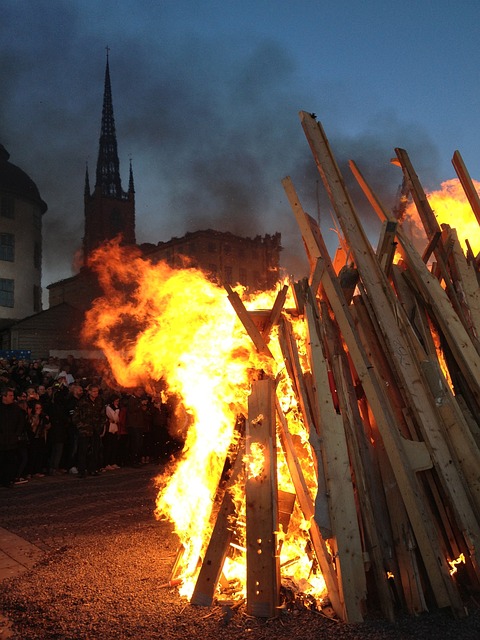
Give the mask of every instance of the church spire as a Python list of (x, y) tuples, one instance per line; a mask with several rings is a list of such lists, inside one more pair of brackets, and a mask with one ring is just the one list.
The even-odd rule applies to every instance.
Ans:
[(103, 196), (115, 198), (121, 198), (123, 195), (120, 178), (119, 165), (113, 108), (109, 66), (109, 48), (107, 47), (107, 54), (104, 87), (104, 92), (99, 149), (96, 172), (96, 183), (95, 188), (100, 190)]
[(118, 238), (122, 244), (131, 245), (136, 243), (135, 234), (135, 202), (133, 176), (133, 170), (130, 162), (129, 189), (127, 193), (122, 190), (119, 169), (119, 164), (112, 101), (108, 51), (107, 46), (107, 54), (104, 89), (104, 95), (95, 187), (91, 194), (87, 166), (85, 181), (84, 205), (85, 215), (85, 231), (83, 242), (84, 265), (88, 265), (88, 258), (94, 249), (101, 245), (106, 241)]

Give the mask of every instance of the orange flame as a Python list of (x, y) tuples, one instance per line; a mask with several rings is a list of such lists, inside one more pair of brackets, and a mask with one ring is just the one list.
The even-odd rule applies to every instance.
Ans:
[[(440, 189), (432, 191), (427, 193), (428, 201), (440, 225), (446, 224), (457, 230), (460, 243), (466, 249), (465, 241), (467, 238), (475, 255), (480, 251), (480, 227), (473, 212), (459, 180), (454, 178), (441, 183)], [(418, 241), (424, 245), (425, 235), (415, 205), (411, 202), (406, 209), (405, 216), (402, 220), (402, 226), (410, 233), (413, 242)], [(478, 192), (480, 188), (480, 182), (473, 180), (473, 184)]]
[[(118, 384), (124, 387), (144, 386), (150, 393), (157, 392), (160, 383), (179, 398), (185, 411), (185, 444), (181, 459), (158, 480), (159, 491), (155, 515), (173, 522), (184, 551), (181, 561), (181, 593), (188, 596), (192, 594), (201, 556), (212, 530), (211, 513), (229, 448), (236, 439), (235, 425), (239, 415), (245, 415), (252, 376), (259, 370), (276, 377), (279, 368), (276, 360), (258, 354), (240, 322), (223, 289), (207, 280), (201, 271), (194, 269), (173, 270), (165, 263), (154, 264), (142, 258), (139, 250), (122, 247), (115, 241), (95, 251), (89, 266), (97, 271), (105, 296), (96, 300), (87, 315), (84, 336), (104, 351)], [(302, 515), (294, 512), (292, 519), (303, 538), (294, 533), (288, 534), (296, 549), (290, 552), (288, 543), (282, 546), (283, 561), (302, 555), (302, 571), (309, 576), (312, 566), (305, 550), (309, 524), (304, 522)], [(282, 403), (288, 410), (292, 433), (302, 433), (301, 418), (288, 385), (284, 380), (281, 392), (292, 396)], [(239, 532), (236, 557), (229, 557), (222, 574), (230, 580), (242, 564), (242, 531)], [(308, 452), (308, 435), (302, 434), (299, 444), (311, 475), (308, 484), (315, 490), (315, 467)], [(247, 302), (249, 309), (259, 304), (272, 306), (277, 292), (272, 291)], [(285, 461), (280, 457), (279, 486), (293, 490)], [(261, 452), (250, 452), (249, 464), (252, 470), (253, 457), (261, 467), (263, 458)], [(271, 350), (284, 368), (280, 347), (274, 343)], [(320, 575), (316, 581), (319, 591), (326, 587)], [(236, 529), (241, 529), (241, 508)]]

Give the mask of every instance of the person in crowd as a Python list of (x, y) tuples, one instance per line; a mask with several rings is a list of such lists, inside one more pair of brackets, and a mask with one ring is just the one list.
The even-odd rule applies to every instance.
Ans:
[(167, 446), (167, 442), (169, 438), (168, 429), (168, 420), (169, 414), (167, 404), (162, 401), (161, 395), (152, 398), (151, 412), (152, 418), (151, 428), (152, 436), (152, 460), (154, 464), (164, 464), (168, 457), (166, 452)]
[(70, 386), (69, 395), (67, 402), (68, 416), (68, 426), (66, 448), (65, 455), (66, 463), (66, 467), (69, 473), (75, 475), (78, 473), (78, 464), (77, 459), (79, 430), (73, 420), (73, 415), (84, 392), (83, 388), (79, 383), (75, 383)]
[(17, 461), (17, 465), (15, 481), (15, 485), (27, 483), (28, 481), (25, 476), (28, 465), (30, 444), (28, 422), (29, 409), (28, 402), (28, 394), (24, 391), (17, 395), (17, 405), (22, 409), (24, 416), (23, 427), (18, 439)]
[(73, 414), (73, 421), (78, 429), (78, 477), (85, 478), (87, 471), (92, 475), (99, 475), (101, 466), (101, 438), (105, 425), (106, 420), (104, 404), (102, 399), (99, 394), (100, 390), (98, 385), (92, 384), (87, 387), (87, 393), (80, 400)]
[(141, 402), (146, 399), (143, 387), (136, 387), (131, 395), (128, 397), (126, 405), (126, 426), (130, 441), (130, 453), (131, 463), (133, 467), (140, 467), (143, 450), (143, 441), (145, 429), (146, 413), (146, 403)]
[(118, 460), (118, 455), (119, 437), (118, 433), (119, 429), (120, 411), (120, 395), (113, 395), (106, 407), (107, 424), (105, 434), (103, 440), (103, 452), (104, 468), (107, 470), (119, 469)]
[(17, 457), (19, 445), (19, 438), (24, 428), (24, 413), (20, 407), (15, 403), (15, 394), (14, 389), (5, 387), (1, 392), (0, 415), (0, 485), (7, 487), (13, 486), (17, 469)]
[(37, 401), (31, 401), (28, 420), (30, 444), (28, 466), (29, 475), (37, 477), (44, 477), (47, 470), (47, 434), (50, 427), (50, 423), (43, 406), (38, 399)]
[(41, 382), (43, 377), (41, 364), (39, 360), (34, 360), (36, 361), (31, 362), (28, 369), (28, 375), (33, 385), (38, 386)]
[(126, 415), (127, 407), (126, 409), (127, 400), (126, 396), (122, 394), (119, 401), (119, 410), (118, 433), (118, 465), (121, 467), (129, 466), (131, 464), (130, 451), (130, 439), (126, 425)]
[(51, 427), (48, 432), (47, 443), (49, 454), (48, 471), (49, 475), (55, 475), (59, 470), (63, 451), (67, 438), (69, 418), (69, 410), (68, 406), (69, 390), (65, 376), (59, 376), (54, 386), (50, 402), (48, 406), (48, 413), (50, 420)]
[(150, 396), (144, 396), (141, 402), (144, 415), (143, 418), (143, 441), (141, 463), (144, 464), (149, 464), (153, 456), (152, 452), (153, 444), (153, 435), (152, 426), (153, 418), (152, 414), (153, 406)]
[(41, 383), (37, 385), (36, 390), (38, 395), (38, 399), (42, 404), (44, 408), (45, 410), (50, 401), (50, 397), (48, 393), (47, 392), (45, 385)]

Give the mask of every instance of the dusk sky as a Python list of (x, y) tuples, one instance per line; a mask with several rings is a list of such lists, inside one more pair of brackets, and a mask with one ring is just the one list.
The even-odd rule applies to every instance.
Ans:
[[(86, 162), (93, 188), (100, 130), (106, 50), (108, 46), (122, 186), (128, 188), (128, 167), (131, 158), (135, 178), (137, 241), (154, 243), (200, 229), (210, 228), (250, 236), (281, 231), (284, 249), (282, 259), (288, 271), (301, 278), (305, 258), (301, 239), (281, 184), (282, 177), (291, 176), (305, 209), (320, 220), (325, 235), (335, 248), (330, 207), (319, 194), (319, 177), (297, 114), (300, 110), (314, 112), (323, 126), (348, 183), (346, 161), (353, 158), (389, 208), (402, 179), (401, 170), (390, 163), (395, 147), (405, 147), (425, 189), (438, 189), (441, 182), (456, 176), (450, 159), (458, 148), (473, 179), (480, 179), (480, 52), (478, 32), (479, 0), (402, 0), (272, 1), (152, 0), (0, 0), (2, 19), (1, 37), (0, 141), (10, 153), (10, 161), (25, 170), (36, 183), (49, 209), (44, 216), (43, 285), (73, 275), (72, 264), (83, 235), (83, 193)], [(363, 202), (359, 206), (366, 226), (375, 237), (377, 222)]]

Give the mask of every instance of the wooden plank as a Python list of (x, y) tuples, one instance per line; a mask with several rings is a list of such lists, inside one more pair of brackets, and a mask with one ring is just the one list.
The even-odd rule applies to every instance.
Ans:
[(278, 322), (281, 313), (285, 303), (289, 288), (288, 285), (284, 285), (277, 295), (266, 325), (262, 331), (262, 335), (266, 343), (268, 343), (271, 330)]
[[(416, 289), (422, 296), (425, 303), (429, 305), (430, 310), (442, 332), (455, 359), (464, 376), (466, 382), (479, 407), (480, 405), (480, 356), (467, 330), (452, 307), (450, 300), (436, 278), (432, 277), (415, 248), (402, 229), (397, 227), (397, 236), (404, 250), (404, 258), (409, 268), (408, 274), (414, 284)], [(391, 214), (387, 212), (364, 179), (355, 163), (350, 162), (350, 166), (361, 187), (380, 219), (391, 219)]]
[(455, 150), (452, 160), (452, 163), (469, 202), (473, 212), (480, 226), (480, 199), (459, 151)]
[[(335, 284), (327, 266), (324, 273), (329, 275), (328, 280), (325, 276), (323, 282), (325, 288), (330, 287), (329, 300), (348, 346), (360, 378), (368, 395), (369, 402), (376, 415), (382, 437), (418, 542), (438, 606), (451, 606), (459, 615), (464, 611), (459, 594), (449, 575), (448, 567), (435, 542), (436, 537), (429, 517), (422, 502), (410, 464), (400, 444), (394, 421), (382, 392), (380, 383), (364, 354), (358, 345), (355, 331), (344, 300), (335, 290)], [(389, 286), (377, 263), (372, 261), (371, 248), (355, 213), (350, 198), (345, 189), (343, 181), (332, 155), (322, 129), (307, 113), (301, 111), (301, 120), (318, 168), (339, 218), (345, 235), (348, 239), (352, 235), (362, 242), (365, 258), (361, 255), (362, 251), (356, 251), (355, 258), (356, 267), (368, 261), (375, 281), (378, 283), (380, 292), (376, 305), (379, 311), (378, 316), (382, 323), (396, 327), (396, 320), (389, 302), (381, 292)], [(303, 234), (305, 227), (311, 227), (312, 221), (304, 220), (301, 229)]]
[(340, 594), (343, 599), (345, 611), (343, 618), (349, 622), (358, 622), (363, 620), (363, 604), (366, 597), (366, 585), (361, 541), (351, 475), (350, 464), (343, 420), (334, 407), (328, 380), (328, 370), (321, 346), (321, 340), (317, 327), (317, 318), (310, 298), (306, 306), (306, 319), (308, 334), (308, 352), (319, 409), (320, 435), (322, 439), (322, 450), (333, 535), (337, 560), (337, 571), (340, 577), (339, 584)]
[(309, 524), (309, 533), (314, 551), (323, 575), (333, 609), (340, 619), (343, 619), (344, 612), (340, 597), (337, 576), (332, 559), (315, 518), (315, 507), (304, 478), (302, 470), (295, 452), (293, 443), (286, 419), (277, 398), (276, 403), (277, 416), (279, 420), (279, 437), (285, 456), (300, 507), (305, 519)]
[(271, 379), (267, 378), (253, 383), (248, 402), (248, 416), (246, 434), (246, 523), (247, 595), (246, 610), (249, 615), (268, 618), (276, 617), (279, 611), (280, 571), (276, 534), (278, 530), (278, 495), (276, 469), (276, 425), (275, 384)]
[[(396, 148), (395, 151), (400, 162), (404, 175), (406, 181), (427, 235), (427, 239), (430, 240), (441, 231), (440, 226), (430, 205), (427, 197), (420, 182), (406, 151), (400, 148)], [(437, 266), (437, 270), (445, 282), (445, 286), (449, 299), (462, 322), (466, 327), (466, 321), (457, 294), (449, 276), (447, 267), (448, 255), (441, 238), (435, 245), (434, 250)]]
[(229, 300), (236, 312), (243, 325), (254, 344), (258, 352), (263, 354), (273, 359), (273, 356), (266, 343), (264, 338), (249, 315), (249, 314), (238, 294), (227, 284), (224, 284), (225, 288), (227, 292)]
[(480, 336), (480, 289), (475, 270), (472, 264), (468, 263), (460, 244), (457, 231), (453, 228), (450, 233), (453, 243), (451, 259), (454, 263), (458, 279), (458, 285), (461, 289), (462, 295), (461, 294), (462, 301), (468, 308), (469, 319), (475, 335), (478, 339)]
[[(375, 419), (365, 395), (359, 398), (359, 406), (364, 422), (370, 426), (369, 436), (374, 444), (372, 455), (372, 466), (376, 467), (383, 481), (381, 485), (384, 494), (390, 520), (394, 545), (394, 554), (399, 568), (394, 570), (392, 579), (398, 594), (403, 596), (407, 610), (413, 614), (427, 610), (423, 588), (423, 581), (417, 559), (417, 546), (400, 491)], [(404, 426), (405, 418), (401, 409), (403, 405), (399, 390), (379, 342), (379, 332), (375, 328), (364, 304), (365, 300), (360, 296), (355, 296), (353, 307), (350, 307), (361, 340), (369, 358), (377, 370), (382, 372), (382, 380), (390, 399), (390, 406), (395, 415), (398, 428), (402, 433), (408, 433), (408, 428)], [(406, 438), (400, 435), (400, 441), (410, 463), (414, 468), (405, 446)], [(356, 387), (363, 389), (360, 380), (357, 376), (355, 379)], [(381, 495), (375, 498), (377, 503), (381, 501)]]
[[(480, 504), (480, 485), (475, 471), (479, 465), (478, 453), (476, 449), (476, 444), (460, 411), (451, 394), (437, 361), (428, 359), (427, 355), (422, 351), (405, 321), (404, 314), (397, 313), (396, 318), (403, 332), (397, 335), (397, 344), (402, 349), (404, 364), (401, 368), (397, 367), (398, 375), (403, 374), (403, 378), (407, 384), (406, 389), (411, 389), (416, 376), (420, 373), (426, 386), (430, 390), (435, 410), (426, 402), (420, 403), (419, 387), (417, 383), (417, 393), (411, 393), (412, 408), (416, 408), (416, 420), (422, 431), (422, 435), (429, 448), (445, 492), (449, 497), (451, 510), (455, 513), (459, 528), (463, 531), (475, 565), (477, 565), (476, 550), (480, 542), (479, 508)], [(406, 238), (400, 228), (397, 235), (404, 249), (405, 258), (410, 268), (410, 274), (417, 284), (426, 270), (424, 263)], [(427, 281), (440, 291), (434, 300), (431, 295), (429, 301), (432, 306), (439, 303), (439, 299), (446, 300), (441, 312), (454, 316), (463, 336), (468, 340), (468, 334), (459, 320), (438, 281), (429, 274)], [(362, 176), (361, 185), (363, 190), (369, 193), (369, 200), (379, 206), (378, 201)], [(473, 347), (472, 354), (466, 354), (470, 361), (475, 361), (480, 372), (480, 358)], [(415, 364), (420, 364), (420, 369), (415, 371)], [(361, 175), (355, 166), (355, 175)], [(371, 296), (372, 305), (377, 301)], [(456, 463), (452, 465), (452, 456)], [(445, 316), (441, 320), (445, 324)]]
[(383, 223), (380, 238), (377, 246), (376, 255), (383, 270), (389, 277), (397, 246), (395, 239), (397, 223), (389, 220)]
[(394, 603), (387, 577), (387, 570), (392, 572), (394, 567), (389, 552), (393, 547), (393, 540), (389, 539), (390, 526), (386, 512), (379, 501), (380, 487), (376, 486), (371, 467), (370, 447), (367, 443), (363, 424), (360, 415), (348, 360), (337, 325), (332, 319), (326, 302), (322, 302), (322, 323), (325, 328), (325, 336), (329, 344), (329, 359), (336, 383), (340, 409), (344, 425), (345, 435), (355, 488), (355, 494), (358, 505), (358, 515), (363, 526), (365, 542), (363, 546), (369, 558), (370, 569), (375, 577), (375, 584), (382, 611), (387, 619), (394, 620)]
[(244, 469), (243, 458), (245, 454), (245, 443), (243, 438), (239, 444), (236, 457), (230, 477), (227, 483), (220, 508), (216, 516), (215, 523), (204, 557), (191, 600), (192, 605), (211, 606), (213, 602), (216, 590), (234, 532), (233, 529), (236, 512), (236, 508), (232, 493), (232, 489), (241, 479)]

